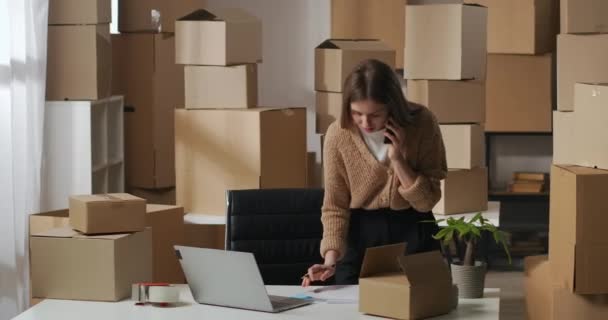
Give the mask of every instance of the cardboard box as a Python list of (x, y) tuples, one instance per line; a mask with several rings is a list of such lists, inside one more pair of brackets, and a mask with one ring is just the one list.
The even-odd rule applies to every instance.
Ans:
[(605, 319), (608, 309), (608, 295), (584, 295), (572, 294), (555, 283), (551, 279), (551, 270), (550, 265), (554, 263), (549, 261), (546, 256), (529, 256), (524, 259), (524, 283), (527, 319), (532, 320), (559, 320), (582, 319), (596, 320)]
[(249, 108), (257, 106), (258, 98), (257, 64), (246, 64), (226, 67), (220, 66), (200, 66), (188, 65), (184, 67), (185, 79), (185, 108), (190, 109), (223, 108), (223, 109), (232, 108), (239, 109)]
[(111, 96), (112, 54), (109, 24), (101, 24), (97, 25), (60, 25), (48, 27), (47, 69), (46, 88), (46, 100), (97, 100)]
[(176, 204), (176, 198), (175, 187), (164, 188), (160, 189), (151, 189), (132, 187), (128, 187), (127, 191), (131, 194), (138, 197), (142, 198), (146, 200), (148, 204), (174, 205)]
[(575, 125), (574, 120), (575, 112), (569, 112), (553, 111), (553, 164), (575, 164), (577, 156), (576, 150), (578, 146), (575, 142), (575, 133), (574, 129)]
[(403, 58), (405, 35), (405, 6), (408, 0), (385, 0), (381, 1), (373, 0), (331, 0), (331, 37), (337, 39), (379, 39), (385, 43), (396, 52), (396, 63), (395, 67), (399, 69), (403, 69)]
[(78, 300), (111, 301), (117, 301), (131, 296), (131, 287), (132, 283), (152, 281), (152, 244), (151, 231), (147, 229), (141, 232), (129, 234), (120, 234), (89, 236), (84, 236), (68, 228), (61, 228), (33, 234), (30, 238), (32, 298), (48, 298)]
[(428, 108), (432, 111), (437, 118), (438, 122), (443, 124), (454, 123), (483, 123), (485, 120), (485, 83), (478, 81), (458, 81), (436, 80), (407, 80), (407, 101), (419, 104)]
[(169, 1), (165, 0), (118, 0), (118, 29), (121, 33), (138, 32), (175, 32), (175, 21), (179, 18), (193, 11), (205, 6), (206, 0), (173, 0)]
[(597, 83), (608, 83), (608, 48), (608, 34), (596, 35), (578, 35), (560, 34), (557, 38), (557, 109), (561, 111), (574, 111), (574, 86), (576, 82)]
[(184, 67), (175, 64), (175, 36), (168, 34), (121, 34), (112, 36), (113, 43), (114, 65), (113, 93), (124, 95), (125, 103), (125, 172), (127, 185), (142, 188), (166, 188), (175, 186), (174, 139), (174, 108), (184, 106)]
[(343, 99), (342, 93), (316, 91), (316, 100), (315, 108), (316, 114), (316, 132), (323, 134), (327, 131), (328, 127), (335, 121), (340, 121)]
[(80, 195), (70, 196), (69, 201), (69, 207), (70, 225), (76, 230), (86, 234), (97, 234), (142, 231), (145, 227), (146, 200), (124, 193), (116, 193), (114, 194), (92, 195)]
[(315, 50), (315, 90), (319, 91), (342, 92), (344, 83), (348, 76), (358, 64), (367, 59), (376, 59), (381, 61), (394, 68), (395, 64), (395, 51), (382, 42), (375, 40), (335, 40), (329, 39), (317, 46)]
[(483, 0), (465, 0), (466, 3), (482, 5), (488, 8), (487, 45), (488, 53), (517, 54), (541, 54), (555, 51), (555, 38), (559, 31), (559, 3), (555, 0), (529, 0), (507, 1)]
[(176, 178), (177, 204), (183, 206), (188, 213), (224, 215), (226, 211), (226, 191), (234, 189), (283, 188), (306, 188), (307, 141), (306, 136), (306, 110), (302, 108), (276, 109), (270, 108), (253, 108), (238, 110), (231, 109), (203, 110), (175, 110), (176, 132)]
[(70, 227), (69, 220), (69, 211), (70, 210), (66, 209), (59, 210), (33, 214), (29, 216), (29, 235), (34, 234), (57, 228), (66, 227)]
[(582, 166), (593, 167), (604, 169), (608, 169), (608, 141), (602, 137), (608, 136), (608, 85), (604, 84), (589, 84), (577, 83), (575, 86), (575, 107), (574, 128), (576, 152), (575, 156), (579, 159), (574, 163)]
[(185, 236), (184, 235), (185, 241), (183, 245), (193, 247), (216, 249), (221, 250), (225, 250), (225, 238), (226, 224), (191, 224), (187, 223), (184, 224)]
[(608, 3), (603, 0), (560, 0), (561, 22), (560, 21), (561, 33), (566, 34), (570, 34), (601, 33), (608, 33)]
[(146, 206), (146, 226), (151, 227), (152, 237), (153, 259), (153, 281), (157, 282), (180, 283), (185, 283), (185, 277), (174, 250), (174, 245), (179, 245), (183, 243), (185, 238), (184, 217), (184, 212), (183, 207), (151, 204)]
[(584, 167), (560, 165), (553, 165), (551, 172), (550, 220), (549, 237), (549, 256), (552, 262), (552, 273), (555, 281), (574, 293), (583, 294), (593, 294), (608, 293), (608, 279), (605, 275), (605, 266), (608, 262), (608, 239), (600, 236), (604, 231), (604, 227), (607, 222), (608, 202), (605, 201), (605, 187), (608, 183), (608, 171)]
[(488, 195), (488, 187), (487, 168), (483, 167), (479, 167), (471, 170), (466, 170), (450, 169), (445, 179), (441, 181), (442, 197), (433, 209), (433, 213), (445, 215), (453, 214), (479, 212), (487, 210)]
[(111, 0), (50, 0), (48, 6), (48, 25), (82, 25), (105, 24), (111, 23)]
[(440, 252), (436, 251), (404, 256), (405, 243), (366, 249), (365, 255), (361, 269), (359, 284), (359, 311), (368, 314), (399, 319), (420, 319), (448, 313), (453, 309), (452, 282), (450, 272)]
[[(315, 140), (319, 141), (320, 145), (320, 152), (308, 152), (307, 165), (307, 186), (310, 188), (323, 188), (324, 184), (323, 169), (323, 152), (324, 134), (315, 134)], [(317, 155), (321, 161), (317, 163)]]
[(486, 58), (486, 28), (487, 8), (473, 5), (451, 4), (436, 4), (434, 5), (407, 5), (406, 10), (406, 34), (404, 70), (406, 79), (441, 79), (450, 80), (473, 79), (485, 80)]
[(538, 56), (524, 55), (493, 55), (488, 55), (488, 62), (486, 88), (486, 112), (485, 129), (489, 132), (552, 132), (552, 124), (553, 94), (552, 90), (554, 75), (552, 69), (552, 54), (547, 54)]
[(235, 8), (228, 9), (198, 10), (181, 18), (176, 23), (176, 64), (203, 65), (218, 65), (222, 66), (240, 64), (262, 62), (262, 26), (260, 20), (241, 9)]
[(474, 124), (450, 124), (446, 125), (440, 125), (442, 135), (446, 151), (448, 168), (457, 169), (470, 169), (483, 166), (484, 164), (485, 135), (482, 126)]

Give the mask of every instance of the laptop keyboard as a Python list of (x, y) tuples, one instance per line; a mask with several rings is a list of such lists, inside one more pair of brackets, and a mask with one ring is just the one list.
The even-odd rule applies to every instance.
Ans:
[(279, 309), (285, 307), (291, 306), (305, 302), (301, 299), (292, 298), (277, 296), (269, 296), (272, 305), (274, 309)]

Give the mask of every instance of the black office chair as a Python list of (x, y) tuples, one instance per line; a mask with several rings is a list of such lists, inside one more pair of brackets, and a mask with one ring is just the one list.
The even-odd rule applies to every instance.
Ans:
[(254, 254), (265, 284), (270, 285), (296, 285), (301, 283), (301, 277), (312, 264), (323, 262), (319, 252), (320, 241), (322, 237), (321, 210), (324, 193), (322, 189), (259, 189), (257, 190), (232, 190), (227, 192), (228, 203), (226, 233), (226, 250), (249, 252)]

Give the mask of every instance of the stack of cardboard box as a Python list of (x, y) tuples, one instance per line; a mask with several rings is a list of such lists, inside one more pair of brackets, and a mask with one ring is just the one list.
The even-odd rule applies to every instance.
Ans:
[(608, 82), (608, 65), (605, 58), (608, 54), (608, 31), (608, 3), (600, 0), (577, 1), (563, 0), (561, 4), (561, 33), (557, 39), (558, 97), (558, 110), (554, 114), (554, 155), (551, 182), (549, 244), (549, 256), (528, 257), (526, 263), (526, 299), (529, 319), (604, 319), (608, 313), (608, 278), (604, 272), (608, 257), (608, 241), (602, 236), (605, 231), (607, 204), (605, 200), (605, 190), (608, 183), (608, 145), (605, 140), (606, 132), (606, 106), (608, 102), (608, 89), (606, 85), (588, 83)]
[(203, 0), (179, 0), (171, 1), (149, 0), (120, 0), (118, 10), (119, 19), (118, 28), (121, 34), (112, 35), (113, 47), (113, 70), (112, 93), (125, 95), (125, 148), (127, 189), (132, 193), (147, 199), (154, 203), (175, 204), (174, 128), (174, 109), (183, 107), (184, 101), (183, 91), (184, 87), (183, 68), (175, 64), (175, 19), (205, 5)]
[(489, 54), (487, 64), (485, 130), (489, 132), (551, 132), (551, 114), (553, 106), (553, 82), (554, 76), (553, 67), (554, 63), (555, 37), (558, 31), (558, 0), (532, 0), (510, 1), (484, 0), (465, 0), (465, 2), (482, 5), (488, 7), (488, 18), (487, 49)]
[(432, 211), (439, 214), (452, 214), (487, 210), (488, 197), (487, 182), (487, 170), (484, 164), (484, 134), (483, 130), (484, 110), (484, 86), (486, 62), (486, 24), (487, 8), (460, 3), (442, 4), (424, 4), (408, 5), (406, 11), (406, 39), (404, 76), (407, 80), (407, 96), (409, 101), (429, 108), (436, 116), (440, 124), (447, 155), (448, 175), (442, 182), (442, 198)]
[(34, 214), (29, 219), (32, 297), (39, 299), (44, 298), (114, 301), (130, 296), (131, 284), (143, 281), (178, 283), (184, 283), (184, 276), (172, 246), (183, 243), (183, 207), (163, 205), (146, 205), (146, 200), (127, 194), (107, 194), (73, 196), (69, 198), (70, 209)]
[[(379, 40), (340, 40), (328, 39), (315, 48), (315, 87), (316, 100), (315, 104), (316, 112), (316, 131), (320, 136), (321, 146), (322, 146), (327, 128), (335, 121), (340, 121), (343, 99), (342, 93), (345, 80), (354, 68), (362, 61), (368, 59), (376, 59), (385, 63), (395, 69), (395, 51)], [(308, 185), (312, 187), (323, 187), (323, 179), (316, 179), (317, 185)], [(309, 169), (314, 167), (309, 163)]]
[(180, 18), (176, 25), (176, 63), (185, 65), (185, 109), (175, 110), (176, 190), (178, 204), (183, 206), (189, 214), (226, 215), (226, 191), (232, 189), (244, 189), (306, 187), (306, 112), (304, 108), (266, 108), (257, 106), (257, 64), (262, 58), (262, 26), (259, 19), (240, 9), (218, 9), (214, 10), (198, 10)]

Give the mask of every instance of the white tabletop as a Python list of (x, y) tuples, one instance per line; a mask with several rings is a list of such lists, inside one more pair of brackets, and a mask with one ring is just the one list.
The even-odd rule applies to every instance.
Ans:
[[(500, 202), (496, 201), (489, 201), (488, 204), (488, 208), (486, 211), (482, 211), (482, 216), (487, 219), (495, 226), (499, 227), (500, 217)], [(436, 219), (446, 219), (451, 217), (457, 219), (464, 216), (466, 221), (471, 218), (478, 213), (474, 212), (472, 213), (468, 213), (448, 215), (444, 215), (436, 214), (434, 215)], [(439, 223), (439, 226), (445, 226), (448, 224), (444, 221)]]
[[(47, 299), (18, 316), (13, 320), (106, 320), (110, 319), (117, 320), (180, 320), (249, 319), (253, 320), (272, 319), (313, 319), (317, 320), (354, 319), (377, 319), (379, 318), (360, 314), (356, 303), (344, 304), (337, 304), (321, 302), (276, 314), (197, 304), (194, 301), (187, 285), (181, 285), (180, 301), (185, 301), (177, 306), (165, 308), (150, 306), (135, 306), (133, 301), (127, 300), (115, 303), (103, 302), (91, 302)], [(434, 318), (440, 320), (458, 319), (481, 320), (499, 320), (499, 289), (486, 289), (484, 299), (460, 299), (458, 309), (449, 314)], [(288, 296), (292, 296), (304, 293), (312, 289), (304, 289), (298, 286), (267, 286), (268, 294)]]

